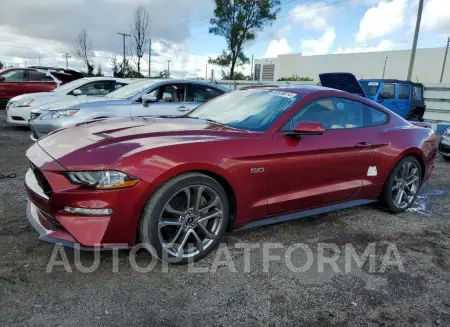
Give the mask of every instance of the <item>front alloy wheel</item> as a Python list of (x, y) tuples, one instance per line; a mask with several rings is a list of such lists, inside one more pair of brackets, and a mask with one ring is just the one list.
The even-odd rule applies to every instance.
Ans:
[(211, 177), (198, 173), (188, 173), (176, 177), (164, 184), (150, 199), (143, 213), (139, 227), (139, 233), (140, 241), (149, 244), (155, 251), (160, 259), (176, 263), (185, 263), (201, 259), (218, 246), (220, 240), (228, 226), (229, 205), (226, 193), (221, 185)]
[(172, 256), (182, 258), (186, 258), (194, 256), (208, 249), (213, 243), (219, 235), (223, 221), (223, 203), (216, 191), (209, 187), (204, 185), (190, 185), (175, 193), (165, 205), (159, 217), (158, 230), (158, 234), (159, 240), (163, 248)]

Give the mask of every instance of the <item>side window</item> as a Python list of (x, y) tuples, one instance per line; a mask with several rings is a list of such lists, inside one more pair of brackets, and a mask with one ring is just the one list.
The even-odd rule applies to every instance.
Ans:
[(364, 126), (364, 105), (358, 102), (341, 98), (327, 98), (325, 99), (317, 100), (308, 105), (297, 113), (294, 116), (288, 123), (287, 129), (293, 129), (302, 121), (311, 121), (323, 123), (324, 128), (328, 130), (333, 129), (338, 129), (359, 128)]
[(6, 82), (23, 82), (24, 80), (24, 71), (22, 70), (13, 70), (15, 71), (10, 71), (5, 73), (2, 75), (0, 76), (4, 77)]
[(395, 97), (395, 84), (384, 84), (380, 94), (383, 99), (394, 99)]
[(382, 111), (366, 105), (364, 105), (365, 112), (366, 118), (365, 126), (367, 127), (380, 125), (384, 124), (388, 122), (389, 116), (385, 113)]
[(117, 90), (122, 87), (127, 85), (129, 85), (125, 83), (115, 82), (114, 86), (114, 90)]
[(399, 84), (398, 87), (398, 95), (399, 99), (409, 99), (410, 97), (410, 92), (411, 88), (410, 85), (403, 84)]
[(422, 88), (418, 86), (414, 86), (413, 89), (412, 96), (413, 100), (417, 100), (421, 101), (423, 99), (422, 96)]
[(82, 93), (83, 95), (92, 96), (103, 96), (111, 92), (112, 87), (112, 83), (109, 81), (95, 81), (97, 82), (92, 82), (84, 85), (78, 88)]
[[(158, 100), (158, 102), (185, 102), (186, 100), (186, 88), (184, 85), (178, 84), (168, 84), (170, 85), (165, 85), (160, 87), (156, 93), (156, 96)], [(151, 94), (154, 92), (150, 93)]]
[(53, 78), (50, 76), (48, 76), (44, 73), (36, 71), (28, 71), (26, 80), (30, 82), (54, 82)]
[(200, 85), (194, 84), (188, 85), (188, 89), (186, 98), (186, 102), (206, 102), (214, 98), (223, 93), (223, 92), (211, 87)]

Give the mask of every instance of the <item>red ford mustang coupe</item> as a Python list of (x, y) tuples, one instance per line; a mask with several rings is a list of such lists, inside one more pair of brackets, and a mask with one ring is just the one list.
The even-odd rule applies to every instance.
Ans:
[(32, 225), (39, 231), (41, 240), (71, 246), (77, 244), (83, 249), (121, 247), (128, 248), (138, 243), (148, 243), (161, 259), (185, 262), (202, 258), (216, 247), (226, 230), (252, 227), (280, 222), (378, 201), (393, 213), (403, 212), (410, 207), (424, 182), (431, 176), (437, 151), (434, 130), (420, 124), (412, 124), (378, 104), (366, 99), (356, 79), (351, 75), (350, 81), (335, 76), (335, 89), (315, 86), (291, 88), (255, 88), (231, 92), (208, 102), (183, 117), (117, 118), (87, 122), (52, 134), (40, 140), (27, 151), (31, 167), (26, 176), (26, 186), (29, 197), (27, 216)]

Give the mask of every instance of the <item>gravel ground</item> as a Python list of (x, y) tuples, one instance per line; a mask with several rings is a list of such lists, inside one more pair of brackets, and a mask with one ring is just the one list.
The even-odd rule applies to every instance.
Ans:
[[(71, 272), (67, 272), (62, 265), (54, 267), (52, 273), (45, 272), (55, 247), (37, 240), (37, 235), (28, 225), (25, 215), (26, 197), (23, 186), (23, 177), (29, 165), (23, 153), (31, 143), (27, 129), (8, 127), (2, 117), (0, 123), (0, 174), (17, 173), (17, 178), (0, 180), (0, 326), (184, 326), (313, 326), (450, 326), (450, 227), (448, 223), (450, 200), (450, 164), (446, 164), (441, 157), (437, 157), (437, 169), (431, 181), (413, 209), (401, 215), (388, 214), (373, 206), (350, 209), (309, 219), (228, 234), (222, 242), (229, 247), (216, 252), (193, 266), (163, 266), (159, 263), (149, 272), (136, 272), (129, 263), (130, 251), (121, 251), (115, 263), (112, 253), (101, 253), (99, 266), (93, 273), (83, 273), (75, 265), (77, 253), (72, 250), (65, 250)], [(293, 272), (284, 260), (289, 246), (300, 242), (312, 250), (313, 266), (305, 272)], [(344, 269), (348, 256), (344, 250), (350, 242), (360, 255), (369, 244), (375, 245), (375, 266), (368, 261), (360, 269), (354, 263), (351, 269)], [(318, 254), (320, 243), (334, 243), (342, 250), (336, 262), (337, 272), (329, 265), (324, 265), (324, 271), (319, 273)], [(280, 255), (283, 260), (270, 263), (268, 272), (264, 267), (263, 244), (283, 242), (281, 249), (272, 249), (270, 253)], [(250, 249), (250, 271), (245, 270), (246, 262), (245, 251), (235, 245), (242, 244), (260, 244), (260, 249)], [(305, 252), (297, 249), (289, 257), (294, 265), (300, 267), (307, 259)], [(142, 267), (152, 261), (150, 254), (138, 252), (135, 259)], [(83, 265), (90, 266), (95, 260), (94, 253), (81, 253), (80, 260)], [(383, 258), (401, 259), (404, 270), (397, 264), (383, 265)], [(217, 266), (217, 259), (225, 260), (227, 254), (233, 259), (232, 264)], [(331, 257), (334, 251), (325, 249), (324, 256)]]

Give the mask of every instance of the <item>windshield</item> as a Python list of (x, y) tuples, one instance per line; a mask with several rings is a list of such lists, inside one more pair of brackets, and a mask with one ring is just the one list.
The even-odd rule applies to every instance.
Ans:
[(372, 81), (373, 82), (365, 81), (360, 81), (360, 85), (361, 85), (366, 95), (370, 96), (374, 96), (377, 94), (379, 87), (380, 84), (381, 83)]
[(136, 82), (123, 87), (105, 96), (106, 98), (113, 99), (127, 99), (137, 94), (146, 89), (157, 82), (159, 81), (150, 81), (146, 80), (144, 81)]
[(52, 93), (57, 93), (59, 94), (68, 93), (80, 87), (89, 82), (90, 82), (90, 80), (84, 79), (79, 79), (74, 81), (73, 81), (66, 84), (53, 90)]
[(295, 103), (302, 97), (296, 93), (274, 90), (248, 89), (246, 90), (237, 90), (214, 99), (202, 105), (187, 115), (190, 117), (214, 121), (231, 127), (253, 131), (265, 131), (284, 113)]

